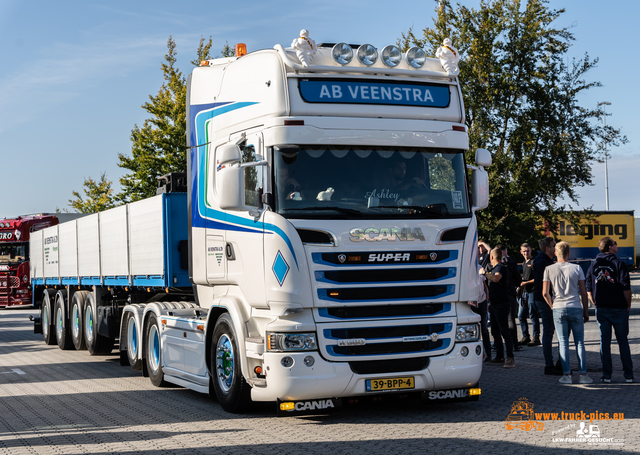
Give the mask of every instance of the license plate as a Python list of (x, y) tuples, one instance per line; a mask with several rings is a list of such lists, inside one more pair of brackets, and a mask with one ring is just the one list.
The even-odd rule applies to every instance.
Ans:
[(406, 389), (415, 389), (415, 382), (414, 377), (403, 377), (401, 378), (394, 378), (376, 379), (366, 380), (365, 384), (367, 392), (388, 391)]

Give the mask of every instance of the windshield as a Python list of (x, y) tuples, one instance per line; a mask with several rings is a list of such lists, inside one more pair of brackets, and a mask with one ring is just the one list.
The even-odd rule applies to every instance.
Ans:
[(408, 148), (336, 146), (313, 146), (274, 150), (274, 184), (273, 188), (276, 204), (275, 211), (289, 218), (343, 217), (352, 218), (448, 218), (469, 216), (468, 195), (463, 150), (429, 148)]
[(23, 262), (27, 260), (28, 254), (28, 243), (24, 242), (19, 243), (12, 243), (0, 244), (0, 264), (6, 264), (8, 263), (15, 264)]

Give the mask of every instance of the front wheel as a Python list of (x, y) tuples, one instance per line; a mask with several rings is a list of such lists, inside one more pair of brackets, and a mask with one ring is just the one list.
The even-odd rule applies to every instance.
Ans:
[(211, 352), (211, 372), (214, 391), (219, 403), (226, 412), (237, 413), (247, 409), (251, 402), (250, 395), (250, 387), (246, 382), (242, 374), (240, 363), (240, 353), (232, 321), (228, 314), (224, 314), (217, 320), (213, 334), (213, 348)]

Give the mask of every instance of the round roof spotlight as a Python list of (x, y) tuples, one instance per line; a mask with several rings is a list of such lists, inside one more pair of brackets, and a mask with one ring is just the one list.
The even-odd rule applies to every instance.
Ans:
[(377, 50), (373, 45), (367, 44), (363, 44), (358, 48), (357, 52), (357, 56), (360, 63), (366, 66), (370, 66), (375, 64), (378, 58), (378, 54)]
[(390, 67), (388, 68), (393, 68), (399, 65), (402, 59), (402, 54), (400, 50), (397, 46), (393, 45), (388, 45), (383, 48), (381, 54), (381, 59), (385, 66)]
[(353, 57), (353, 52), (352, 47), (345, 43), (339, 43), (334, 45), (332, 49), (332, 54), (333, 60), (337, 63), (341, 65), (347, 65), (352, 61)]
[(407, 53), (407, 61), (411, 67), (415, 68), (419, 68), (423, 67), (426, 61), (426, 56), (425, 51), (418, 47), (412, 47)]

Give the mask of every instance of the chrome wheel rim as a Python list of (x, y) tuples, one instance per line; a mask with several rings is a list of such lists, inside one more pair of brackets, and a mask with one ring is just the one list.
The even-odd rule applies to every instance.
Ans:
[(129, 320), (127, 330), (127, 350), (129, 354), (133, 359), (137, 357), (138, 344), (137, 335), (137, 328), (136, 323), (134, 317), (130, 317)]
[(225, 393), (230, 391), (233, 382), (234, 368), (234, 356), (233, 347), (231, 341), (227, 335), (223, 334), (218, 340), (216, 348), (216, 374), (218, 383), (220, 387)]
[(158, 330), (155, 324), (150, 327), (149, 334), (148, 347), (148, 351), (149, 365), (153, 372), (157, 372), (159, 368), (160, 356), (160, 346)]
[(85, 332), (87, 341), (91, 344), (93, 341), (93, 316), (92, 312), (91, 307), (92, 306), (88, 305), (85, 311)]
[(79, 335), (80, 331), (79, 310), (77, 305), (74, 305), (72, 309), (71, 328), (73, 337), (77, 339)]
[(62, 311), (59, 307), (56, 312), (56, 333), (58, 340), (62, 340), (63, 330)]

